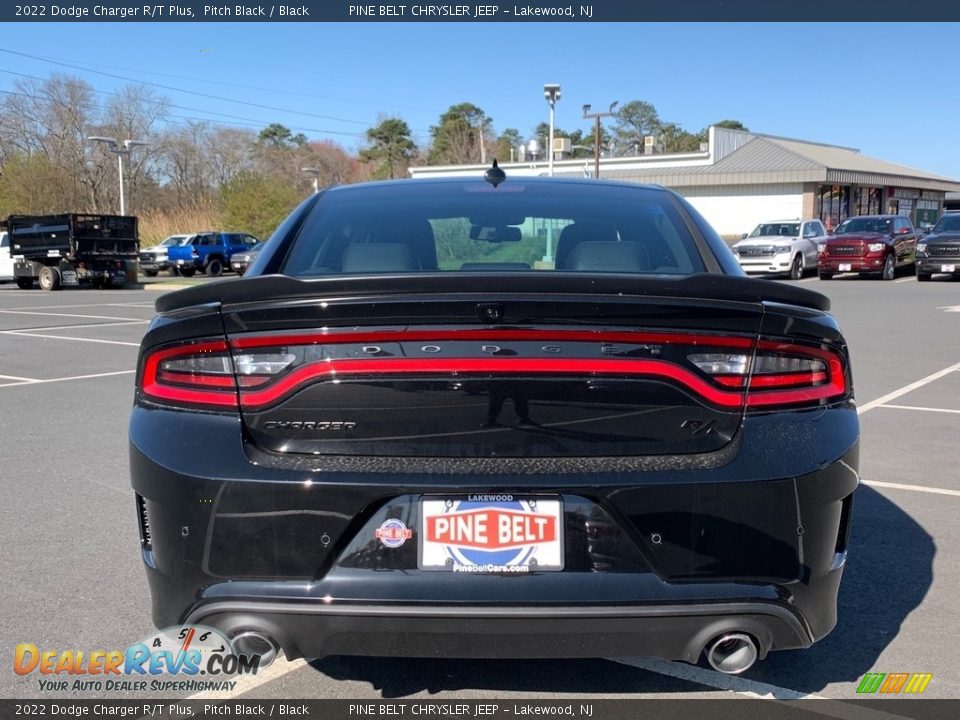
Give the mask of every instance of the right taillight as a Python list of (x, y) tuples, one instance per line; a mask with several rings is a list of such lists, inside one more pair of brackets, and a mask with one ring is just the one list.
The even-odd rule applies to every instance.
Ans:
[(140, 392), (147, 398), (156, 402), (191, 407), (202, 407), (214, 409), (237, 408), (237, 386), (226, 343), (222, 341), (198, 341), (153, 350), (143, 359), (143, 369), (140, 381)]
[(762, 340), (752, 355), (746, 352), (720, 353), (698, 353), (689, 355), (688, 359), (715, 382), (725, 387), (747, 390), (746, 406), (750, 408), (789, 405), (818, 404), (823, 401), (840, 399), (849, 394), (846, 371), (841, 357), (833, 351), (794, 343)]

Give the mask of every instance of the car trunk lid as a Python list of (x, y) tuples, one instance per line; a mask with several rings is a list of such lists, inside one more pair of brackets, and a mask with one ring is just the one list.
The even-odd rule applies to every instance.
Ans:
[(321, 455), (473, 457), (582, 457), (706, 453), (720, 449), (734, 438), (746, 407), (744, 386), (728, 378), (731, 365), (744, 371), (755, 348), (762, 315), (761, 302), (682, 297), (654, 285), (621, 278), (621, 292), (576, 293), (571, 282), (559, 282), (551, 293), (489, 290), (491, 277), (463, 275), (454, 286), (424, 278), (354, 278), (349, 282), (317, 283), (314, 295), (224, 304), (222, 311), (238, 389), (240, 410), (248, 437), (261, 448), (278, 453)]

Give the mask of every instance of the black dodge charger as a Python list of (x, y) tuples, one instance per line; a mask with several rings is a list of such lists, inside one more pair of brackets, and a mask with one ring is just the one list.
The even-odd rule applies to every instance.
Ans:
[(187, 623), (218, 628), (249, 653), (314, 657), (336, 654), (437, 657), (592, 657), (642, 655), (707, 663), (722, 672), (741, 673), (770, 650), (807, 648), (834, 628), (858, 466), (859, 431), (847, 348), (824, 295), (744, 275), (723, 241), (682, 197), (666, 189), (592, 180), (505, 177), (495, 166), (482, 177), (381, 182), (328, 189), (309, 198), (282, 223), (242, 280), (215, 282), (162, 296), (141, 348), (130, 430), (131, 475), (156, 625)]

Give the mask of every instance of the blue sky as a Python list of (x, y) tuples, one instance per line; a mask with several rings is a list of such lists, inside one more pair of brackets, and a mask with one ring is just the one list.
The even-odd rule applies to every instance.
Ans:
[[(2, 48), (84, 67), (70, 68), (0, 51), (0, 90), (11, 90), (17, 73), (46, 77), (54, 71), (85, 77), (98, 91), (111, 92), (127, 82), (94, 71), (170, 86), (162, 91), (176, 107), (172, 114), (234, 122), (215, 113), (237, 116), (235, 124), (261, 127), (275, 121), (300, 130), (312, 139), (332, 139), (352, 151), (362, 146), (362, 132), (386, 115), (403, 117), (413, 129), (416, 142), (426, 144), (429, 128), (452, 103), (473, 102), (493, 119), (495, 132), (514, 126), (526, 137), (549, 113), (541, 91), (544, 83), (559, 82), (564, 90), (555, 115), (558, 128), (590, 130), (580, 111), (585, 102), (604, 110), (610, 102), (640, 99), (653, 103), (663, 120), (675, 122), (692, 132), (720, 119), (738, 119), (754, 131), (859, 148), (864, 154), (960, 179), (960, 95), (952, 86), (960, 26), (948, 23), (874, 24), (778, 24), (400, 23), (235, 23), (55, 23), (6, 25)], [(189, 94), (185, 90), (239, 101), (235, 102)]]

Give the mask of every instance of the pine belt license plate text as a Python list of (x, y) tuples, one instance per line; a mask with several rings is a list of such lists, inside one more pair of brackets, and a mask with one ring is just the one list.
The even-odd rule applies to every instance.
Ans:
[(853, 264), (847, 263), (843, 263), (839, 264), (838, 269), (841, 272), (847, 272), (851, 271), (852, 265)]
[(508, 493), (486, 494), (479, 493), (455, 496), (423, 496), (420, 503), (419, 569), (471, 573), (525, 573), (533, 571), (558, 571), (563, 569), (563, 502), (556, 496), (515, 495)]

